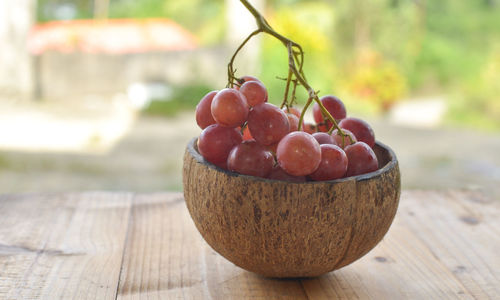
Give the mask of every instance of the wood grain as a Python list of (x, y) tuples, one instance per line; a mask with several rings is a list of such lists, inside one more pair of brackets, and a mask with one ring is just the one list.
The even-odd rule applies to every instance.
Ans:
[(402, 207), (407, 214), (401, 221), (404, 226), (412, 230), (423, 243), (432, 250), (433, 255), (456, 276), (463, 285), (465, 290), (481, 298), (500, 298), (500, 256), (499, 251), (500, 229), (498, 219), (500, 212), (498, 202), (483, 202), (473, 203), (474, 199), (481, 198), (475, 193), (466, 193), (448, 192), (444, 194), (439, 194), (427, 192), (415, 192), (414, 197), (427, 200), (403, 203)]
[(171, 195), (160, 194), (136, 197), (132, 217), (132, 226), (127, 241), (124, 261), (120, 283), (118, 299), (138, 299), (142, 297), (156, 299), (240, 299), (245, 297), (267, 299), (272, 296), (279, 295), (283, 298), (293, 298), (303, 292), (299, 282), (278, 282), (268, 279), (264, 279), (235, 267), (207, 246), (195, 228), (187, 212), (183, 198), (181, 194)]
[(489, 199), (476, 192), (464, 191), (404, 191), (402, 195), (399, 211), (389, 232), (378, 246), (355, 263), (321, 277), (298, 280), (279, 280), (262, 277), (238, 268), (212, 250), (202, 239), (191, 220), (180, 193), (166, 193), (134, 195), (125, 193), (84, 193), (80, 194), (0, 196), (0, 299), (285, 299), (500, 299), (500, 255), (500, 232), (499, 227), (500, 199)]
[(128, 221), (130, 213), (132, 194), (91, 193), (71, 195), (10, 197), (0, 199), (0, 215), (5, 217), (0, 220), (0, 284), (0, 298), (11, 299), (66, 299), (70, 298), (85, 299), (90, 297), (99, 299), (114, 298), (116, 293)]

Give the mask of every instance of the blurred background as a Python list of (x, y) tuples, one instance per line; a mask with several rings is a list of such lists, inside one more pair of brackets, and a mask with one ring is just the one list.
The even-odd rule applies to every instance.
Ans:
[[(227, 80), (227, 62), (236, 48), (256, 26), (252, 17), (237, 0), (139, 0), (0, 0), (0, 193), (73, 191), (86, 190), (124, 190), (135, 191), (182, 190), (181, 172), (183, 151), (188, 141), (200, 133), (194, 118), (194, 107), (209, 90), (224, 88)], [(261, 11), (276, 30), (302, 45), (306, 53), (305, 68), (309, 83), (322, 94), (336, 94), (345, 102), (349, 115), (365, 118), (374, 127), (377, 139), (391, 146), (397, 152), (402, 172), (403, 188), (477, 189), (500, 198), (500, 0), (431, 1), (425, 0), (255, 0), (251, 2)], [(281, 103), (287, 67), (285, 47), (266, 35), (251, 41), (236, 61), (237, 75), (255, 75), (265, 83), (273, 103)], [(299, 103), (304, 103), (305, 93), (299, 93)]]

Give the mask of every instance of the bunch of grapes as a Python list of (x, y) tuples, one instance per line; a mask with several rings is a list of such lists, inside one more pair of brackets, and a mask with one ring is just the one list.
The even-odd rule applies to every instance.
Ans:
[(333, 130), (334, 123), (325, 118), (317, 102), (313, 108), (313, 114), (316, 124), (303, 123), (303, 113), (294, 107), (286, 106), (282, 109), (268, 102), (268, 94), (265, 85), (257, 78), (245, 75), (234, 88), (226, 88), (219, 91), (212, 91), (203, 97), (196, 108), (196, 122), (203, 130), (198, 139), (198, 150), (205, 159), (221, 168), (242, 174), (272, 179), (297, 182), (330, 180), (372, 172), (378, 169), (377, 157), (372, 149), (376, 143), (372, 128), (363, 120), (346, 116), (346, 109), (341, 100), (334, 96), (324, 96), (320, 100), (323, 106), (336, 121), (338, 129)]

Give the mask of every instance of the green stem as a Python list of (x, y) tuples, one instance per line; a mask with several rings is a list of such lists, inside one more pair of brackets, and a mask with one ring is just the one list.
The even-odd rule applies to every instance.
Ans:
[[(327, 119), (332, 122), (333, 126), (329, 132), (336, 128), (343, 137), (346, 135), (338, 125), (336, 121), (326, 109), (321, 102), (316, 92), (308, 83), (303, 72), (304, 54), (302, 47), (298, 44), (291, 40), (274, 31), (265, 18), (246, 0), (239, 0), (254, 17), (256, 21), (258, 29), (248, 36), (242, 44), (238, 48), (234, 54), (228, 66), (228, 85), (232, 87), (234, 76), (233, 62), (237, 54), (252, 37), (262, 32), (269, 34), (282, 42), (288, 51), (288, 62), (289, 74), (287, 79), (284, 103), (288, 108), (291, 101), (288, 100), (288, 90), (293, 76), (298, 83), (294, 83), (302, 85), (306, 90), (308, 94), (308, 100), (301, 114), (299, 121), (299, 131), (301, 128), (305, 112), (313, 100), (319, 105), (321, 111), (326, 118)], [(297, 63), (299, 67), (297, 69)]]
[(233, 64), (236, 57), (239, 52), (246, 44), (252, 37), (260, 33), (262, 31), (259, 29), (257, 29), (249, 35), (237, 49), (231, 58), (231, 59), (228, 65), (228, 87), (232, 88), (233, 86), (233, 80), (236, 78), (234, 74)]
[(287, 105), (288, 103), (288, 96), (290, 85), (292, 74), (293, 74), (291, 70), (289, 70), (288, 75), (286, 82), (286, 86), (285, 89), (284, 98), (282, 104), (280, 106), (281, 110), (285, 105), (288, 108), (289, 105)]
[(296, 92), (296, 88), (298, 84), (298, 82), (295, 78), (293, 81), (293, 85), (291, 99), (289, 103), (291, 107), (292, 105), (293, 107), (293, 103), (294, 104), (296, 100), (296, 95), (295, 97)]
[(302, 111), (299, 120), (298, 131), (301, 131), (304, 120), (305, 113), (312, 102), (312, 98), (310, 97), (309, 97), (307, 102)]

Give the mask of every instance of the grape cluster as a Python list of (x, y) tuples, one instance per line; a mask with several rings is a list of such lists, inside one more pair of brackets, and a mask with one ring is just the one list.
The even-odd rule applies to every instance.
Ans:
[(268, 102), (268, 91), (260, 80), (251, 76), (244, 76), (235, 88), (226, 88), (219, 91), (213, 91), (204, 96), (196, 107), (196, 121), (202, 131), (198, 139), (198, 150), (205, 159), (221, 168), (242, 174), (272, 179), (296, 182), (330, 180), (372, 172), (378, 169), (377, 157), (372, 149), (375, 144), (374, 132), (368, 123), (358, 118), (347, 117), (345, 106), (337, 97), (328, 95), (321, 98), (321, 102), (338, 124), (342, 131), (335, 130), (331, 131), (333, 125), (331, 121), (325, 119), (317, 102), (313, 107), (313, 114), (316, 124), (304, 123), (298, 132), (301, 113), (296, 107), (286, 107), (282, 109)]

